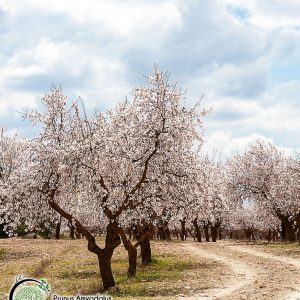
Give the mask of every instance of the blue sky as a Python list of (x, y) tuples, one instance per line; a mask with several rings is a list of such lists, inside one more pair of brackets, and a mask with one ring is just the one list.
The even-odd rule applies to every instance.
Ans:
[(186, 101), (190, 106), (204, 94), (203, 106), (213, 108), (204, 125), (206, 145), (205, 151), (217, 150), (228, 156), (244, 149), (248, 143), (258, 138), (269, 140), (290, 153), (300, 150), (300, 0), (197, 0), (170, 0), (166, 1), (114, 0), (107, 1), (89, 0), (82, 1), (76, 0), (45, 1), (27, 0), (1, 0), (0, 8), (0, 126), (27, 136), (32, 136), (32, 128), (21, 120), (18, 112), (37, 106), (43, 94), (48, 92), (52, 83), (62, 86), (70, 101), (81, 95), (88, 111), (96, 107), (100, 110), (110, 107), (130, 94), (131, 88), (142, 83), (143, 79), (140, 73), (147, 74), (151, 71), (154, 62), (163, 70), (169, 70), (172, 79), (178, 81), (181, 87), (187, 88)]

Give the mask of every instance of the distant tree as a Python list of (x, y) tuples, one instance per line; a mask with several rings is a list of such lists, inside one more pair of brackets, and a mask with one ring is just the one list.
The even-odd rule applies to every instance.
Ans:
[(270, 214), (270, 218), (265, 218), (265, 222), (269, 222), (271, 227), (273, 223), (272, 215), (277, 216), (281, 223), (282, 238), (290, 241), (294, 241), (296, 237), (295, 233), (296, 229), (297, 220), (299, 213), (299, 184), (298, 167), (299, 163), (285, 155), (270, 143), (266, 143), (261, 141), (257, 141), (242, 155), (237, 155), (228, 161), (229, 174), (229, 184), (242, 198), (252, 198), (259, 207), (260, 210), (264, 210)]

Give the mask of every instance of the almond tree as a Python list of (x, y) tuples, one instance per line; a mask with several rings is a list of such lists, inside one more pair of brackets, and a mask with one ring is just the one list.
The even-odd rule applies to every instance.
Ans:
[(208, 243), (211, 232), (212, 241), (215, 242), (222, 226), (225, 224), (228, 214), (230, 205), (229, 200), (230, 199), (227, 195), (224, 167), (221, 163), (207, 157), (203, 157), (199, 156), (197, 160), (194, 161), (194, 173), (193, 180), (190, 180), (189, 191), (190, 196), (186, 201), (182, 203), (180, 223), (184, 233), (186, 224), (192, 224), (195, 232), (194, 236), (198, 242), (202, 241), (201, 237), (203, 229), (206, 240)]
[[(221, 231), (222, 227), (226, 221), (228, 214), (230, 210), (230, 204), (229, 199), (231, 198), (227, 196), (226, 192), (226, 183), (225, 178), (224, 167), (221, 162), (216, 162), (206, 157), (203, 161), (202, 165), (204, 166), (202, 169), (202, 174), (200, 175), (201, 185), (203, 191), (202, 195), (203, 201), (203, 207), (200, 212), (200, 220), (202, 221), (204, 229), (206, 225), (210, 230), (211, 234), (212, 242), (216, 242), (218, 235)], [(208, 236), (206, 228), (206, 240)]]
[(10, 236), (14, 235), (19, 224), (26, 224), (26, 214), (31, 220), (31, 228), (38, 229), (39, 225), (45, 221), (45, 213), (37, 214), (26, 206), (23, 202), (25, 195), (25, 191), (23, 188), (23, 182), (24, 176), (28, 169), (31, 163), (30, 146), (31, 146), (29, 142), (15, 135), (11, 136), (5, 133), (3, 129), (1, 129), (0, 134), (0, 224), (2, 224), (3, 230)]
[(299, 178), (293, 160), (287, 157), (275, 147), (269, 143), (258, 141), (250, 146), (249, 150), (242, 155), (238, 155), (234, 157), (228, 162), (229, 174), (229, 185), (243, 197), (252, 199), (256, 201), (262, 210), (266, 210), (270, 214), (274, 214), (281, 221), (282, 227), (282, 238), (291, 241), (295, 241), (295, 233), (296, 229), (295, 224), (299, 207), (299, 197), (298, 186)]
[(13, 204), (9, 200), (12, 196), (16, 198), (20, 196), (19, 194), (19, 190), (13, 189), (12, 187), (17, 184), (19, 170), (22, 168), (22, 157), (24, 146), (22, 142), (18, 140), (16, 136), (11, 137), (7, 135), (4, 131), (4, 129), (0, 129), (0, 223), (2, 230), (10, 235), (12, 235), (17, 223), (12, 221), (12, 218), (9, 216), (8, 211), (13, 208)]
[(256, 233), (265, 233), (269, 241), (271, 240), (271, 235), (277, 234), (275, 233), (280, 223), (277, 217), (269, 213), (266, 209), (262, 209), (255, 201), (249, 199), (244, 201), (238, 201), (229, 216), (229, 221), (231, 229), (239, 232), (243, 232), (246, 238), (256, 240)]
[[(54, 88), (42, 100), (45, 107), (44, 111), (29, 111), (25, 116), (34, 122), (42, 124), (42, 130), (32, 144), (32, 155), (31, 164), (22, 188), (28, 192), (24, 203), (34, 211), (36, 199), (41, 203), (40, 207), (49, 207), (72, 224), (77, 231), (87, 239), (89, 251), (93, 252), (98, 258), (102, 281), (105, 289), (115, 286), (111, 268), (111, 260), (114, 250), (121, 244), (122, 229), (119, 221), (128, 210), (135, 211), (147, 201), (156, 205), (156, 200), (159, 196), (161, 187), (172, 184), (172, 179), (180, 177), (187, 167), (184, 157), (189, 156), (194, 145), (202, 141), (199, 129), (202, 125), (201, 121), (206, 112), (199, 112), (197, 106), (189, 110), (181, 104), (182, 96), (176, 85), (169, 84), (167, 74), (155, 69), (153, 74), (147, 78), (149, 86), (135, 89), (132, 93), (132, 101), (123, 103), (107, 113), (99, 113), (92, 117), (81, 116), (79, 106), (76, 102), (69, 106), (60, 89)], [(103, 228), (106, 234), (104, 247), (99, 246), (91, 229), (96, 226)]]

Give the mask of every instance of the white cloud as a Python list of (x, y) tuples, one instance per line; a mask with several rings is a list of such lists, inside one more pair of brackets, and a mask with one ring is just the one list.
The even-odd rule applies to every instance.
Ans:
[(188, 87), (192, 92), (197, 89), (201, 88), (204, 94), (208, 95), (212, 98), (220, 96), (233, 96), (243, 98), (253, 98), (264, 92), (269, 87), (270, 81), (270, 62), (264, 57), (247, 64), (238, 65), (230, 64), (218, 65), (214, 64), (209, 68), (202, 75), (191, 80)]
[(208, 142), (207, 146), (211, 151), (215, 147), (228, 155), (243, 148), (248, 142), (258, 137), (272, 139), (277, 144), (288, 149), (300, 147), (299, 135), (300, 95), (300, 78), (293, 78), (294, 74), (282, 75), (280, 67), (287, 66), (300, 67), (300, 32), (299, 25), (300, 2), (295, 0), (280, 1), (254, 0), (250, 1), (238, 0), (184, 1), (180, 0), (146, 1), (131, 0), (121, 1), (74, 0), (68, 1), (3, 0), (0, 4), (0, 37), (2, 42), (0, 46), (0, 114), (4, 119), (13, 111), (35, 106), (43, 93), (48, 91), (51, 83), (61, 84), (67, 95), (71, 97), (82, 96), (88, 109), (96, 106), (101, 109), (109, 107), (129, 94), (131, 87), (141, 81), (138, 72), (147, 73), (155, 61), (163, 69), (168, 69), (175, 80), (179, 80), (180, 86), (188, 88), (188, 105), (197, 100), (204, 93), (205, 97), (204, 106), (214, 108), (205, 125)]
[[(16, 0), (6, 0), (0, 4), (4, 10), (10, 13), (14, 18), (25, 12), (40, 14), (46, 14), (50, 12), (53, 14), (62, 14), (71, 19), (80, 26), (91, 26), (100, 35), (106, 35), (112, 38), (119, 38), (127, 40), (129, 42), (139, 43), (143, 40), (147, 39), (153, 42), (165, 36), (175, 26), (180, 26), (181, 22), (181, 14), (176, 1), (163, 1), (157, 2), (155, 1), (143, 2), (135, 0), (131, 1), (112, 1), (100, 2), (97, 0), (89, 0), (83, 1), (77, 0), (73, 0), (71, 4), (69, 0), (51, 1), (41, 1), (29, 0), (20, 2)], [(154, 45), (148, 44), (150, 47)]]
[(249, 1), (239, 0), (221, 0), (222, 3), (226, 5), (232, 5), (236, 7), (242, 8), (247, 10), (249, 15), (247, 18), (247, 22), (252, 25), (264, 30), (274, 30), (275, 28), (290, 27), (295, 27), (300, 25), (299, 17), (300, 11), (300, 2), (297, 0), (288, 0), (284, 1), (278, 0), (253, 0)]
[(203, 148), (203, 153), (210, 153), (217, 152), (217, 157), (221, 156), (222, 160), (231, 157), (231, 156), (239, 153), (243, 153), (249, 146), (251, 144), (258, 140), (261, 140), (272, 143), (274, 142), (272, 138), (257, 134), (253, 134), (246, 136), (238, 137), (234, 137), (229, 133), (222, 130), (218, 130), (210, 134), (207, 138)]
[(36, 97), (30, 92), (31, 93), (9, 91), (7, 94), (7, 92), (3, 93), (0, 92), (0, 116), (6, 116), (10, 114), (15, 118), (20, 117), (17, 112), (21, 112), (30, 107), (36, 107)]

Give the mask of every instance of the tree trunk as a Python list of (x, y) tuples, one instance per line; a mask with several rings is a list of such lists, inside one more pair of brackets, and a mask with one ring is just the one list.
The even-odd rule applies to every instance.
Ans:
[(59, 221), (56, 225), (55, 235), (56, 239), (60, 239), (61, 224), (62, 217), (60, 215)]
[(130, 239), (127, 239), (126, 235), (122, 228), (119, 227), (119, 233), (122, 240), (124, 246), (127, 251), (128, 255), (128, 269), (127, 273), (128, 277), (133, 277), (136, 275), (137, 257), (137, 250), (136, 246), (131, 243)]
[(300, 246), (300, 214), (299, 212), (296, 216), (296, 237), (298, 241), (298, 245)]
[(159, 225), (161, 226), (158, 226), (158, 239), (161, 240), (165, 240), (167, 239), (166, 235), (165, 230), (163, 227), (163, 225)]
[(193, 223), (194, 227), (195, 227), (197, 242), (202, 242), (201, 236), (201, 232), (200, 227), (199, 227), (197, 218), (195, 218), (192, 223)]
[(269, 229), (267, 235), (267, 240), (270, 244), (271, 241), (271, 238), (272, 234), (271, 229)]
[(68, 226), (70, 230), (70, 237), (73, 241), (75, 238), (75, 228), (71, 222), (69, 220), (68, 225)]
[(170, 230), (167, 222), (164, 222), (163, 227), (164, 225), (166, 240), (170, 241), (171, 239), (172, 241)]
[(140, 243), (141, 250), (142, 262), (142, 264), (148, 264), (152, 262), (151, 249), (150, 243), (150, 239), (151, 238), (147, 237)]
[(104, 289), (104, 290), (108, 290), (110, 288), (115, 286), (115, 281), (112, 272), (111, 263), (111, 259), (114, 251), (103, 249), (98, 256), (99, 265), (101, 277)]
[(216, 242), (217, 241), (218, 233), (219, 229), (221, 225), (221, 221), (218, 219), (214, 221), (214, 225), (211, 221), (208, 221), (208, 224), (210, 228), (211, 232), (212, 242)]
[(217, 240), (218, 233), (218, 229), (216, 225), (212, 226), (211, 227), (211, 232), (212, 242), (216, 242)]
[(127, 275), (128, 273), (128, 277), (132, 277), (136, 276), (137, 257), (137, 249), (132, 245), (133, 246), (129, 248), (128, 253), (128, 260), (129, 264), (128, 269)]
[(209, 232), (209, 226), (207, 225), (203, 225), (204, 232), (205, 236), (206, 242), (209, 242), (210, 241)]
[(294, 242), (296, 238), (295, 230), (293, 226), (293, 222), (291, 222), (287, 216), (280, 214), (277, 215), (281, 221), (281, 233), (282, 241), (286, 241), (286, 240), (290, 242)]
[(281, 239), (282, 241), (286, 241), (287, 240), (286, 229), (285, 224), (281, 219)]
[(100, 250), (97, 254), (99, 263), (101, 277), (103, 284), (104, 289), (106, 290), (110, 288), (115, 286), (115, 283), (114, 278), (112, 272), (111, 264), (111, 260), (114, 250), (121, 244), (121, 240), (119, 234), (119, 228), (117, 223), (109, 223), (107, 227), (106, 237), (105, 242), (105, 248)]
[(151, 249), (150, 240), (154, 233), (154, 227), (151, 223), (145, 222), (143, 219), (142, 222), (136, 225), (137, 233), (136, 237), (138, 242), (135, 247), (141, 246), (141, 250), (142, 264), (148, 264), (152, 262)]
[(248, 239), (250, 242), (251, 238), (251, 229), (247, 228), (245, 228), (244, 231), (245, 231), (245, 235), (246, 239)]
[(181, 229), (180, 236), (182, 241), (186, 240), (187, 235), (186, 230), (185, 223), (186, 225), (186, 220), (184, 217), (183, 220), (180, 220), (181, 225)]

